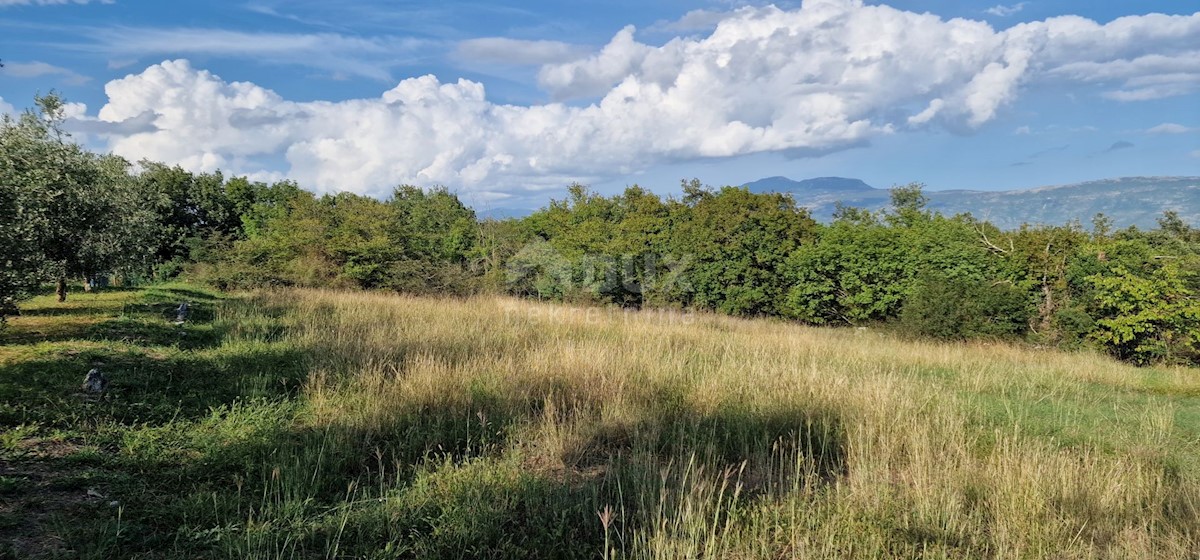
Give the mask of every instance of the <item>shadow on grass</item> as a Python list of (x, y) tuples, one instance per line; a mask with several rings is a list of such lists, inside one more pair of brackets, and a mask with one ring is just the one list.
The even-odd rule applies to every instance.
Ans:
[(178, 286), (168, 286), (164, 287), (157, 287), (151, 288), (151, 291), (163, 292), (181, 301), (198, 302), (205, 302), (212, 303), (220, 300), (220, 298), (212, 293), (202, 291)]
[[(165, 422), (174, 419), (194, 418), (207, 414), (210, 408), (245, 398), (286, 396), (295, 393), (307, 374), (306, 359), (300, 350), (263, 347), (236, 352), (175, 355), (164, 357), (138, 351), (115, 352), (107, 349), (91, 349), (53, 359), (38, 359), (0, 366), (0, 426), (11, 426), (34, 423), (64, 429), (82, 428), (100, 423), (132, 424)], [(80, 388), (84, 375), (96, 360), (110, 380), (105, 396), (99, 399), (81, 394)]]
[(118, 311), (123, 306), (122, 302), (114, 300), (107, 300), (100, 302), (92, 302), (85, 306), (74, 305), (76, 301), (68, 306), (50, 306), (30, 308), (20, 308), (16, 317), (54, 317), (77, 316), (95, 316)]
[[(41, 349), (41, 356), (0, 364), (0, 426), (33, 423), (67, 429), (109, 422), (120, 424), (164, 422), (168, 420), (194, 418), (207, 414), (209, 409), (244, 398), (293, 396), (308, 373), (307, 352), (289, 345), (276, 345), (239, 341), (222, 346), (230, 325), (213, 322), (218, 297), (205, 295), (211, 302), (195, 302), (185, 324), (175, 324), (165, 319), (174, 316), (175, 303), (163, 300), (155, 291), (187, 291), (171, 287), (151, 289), (140, 301), (124, 303), (122, 315), (97, 323), (69, 325), (47, 335), (39, 333), (16, 333), (17, 341), (30, 343), (83, 341), (116, 342), (122, 345), (65, 345), (50, 354)], [(98, 399), (83, 395), (79, 390), (85, 373), (98, 361), (110, 384), (104, 396)], [(245, 305), (240, 302), (230, 302), (226, 305)]]
[(186, 322), (175, 324), (177, 302), (154, 301), (159, 298), (147, 297), (143, 301), (129, 302), (114, 302), (110, 305), (55, 309), (51, 308), (37, 309), (23, 312), (25, 317), (72, 317), (80, 320), (56, 320), (48, 323), (31, 326), (16, 324), (6, 332), (0, 333), (0, 344), (30, 344), (42, 342), (63, 342), (77, 340), (118, 342), (143, 346), (170, 346), (186, 349), (210, 348), (219, 345), (225, 334), (226, 327), (214, 323), (217, 301), (192, 303)]
[[(799, 484), (823, 484), (844, 473), (845, 436), (835, 418), (797, 408), (764, 413), (734, 408), (709, 413), (665, 403), (665, 410), (651, 410), (642, 423), (619, 434), (600, 435), (586, 441), (588, 462), (563, 469), (530, 464), (519, 450), (528, 443), (513, 438), (530, 419), (494, 395), (478, 393), (457, 404), (421, 404), (370, 431), (341, 423), (317, 427), (284, 422), (260, 422), (245, 438), (208, 447), (167, 479), (194, 481), (190, 488), (146, 489), (149, 494), (192, 496), (176, 509), (156, 513), (157, 532), (185, 531), (171, 536), (177, 542), (195, 541), (195, 533), (251, 526), (247, 511), (259, 522), (257, 533), (239, 530), (220, 542), (241, 556), (327, 554), (335, 546), (344, 557), (521, 558), (595, 558), (606, 537), (596, 514), (607, 506), (621, 512), (610, 529), (628, 535), (654, 531), (666, 515), (708, 507), (707, 515), (725, 519), (729, 504), (713, 497), (723, 478), (736, 471), (744, 500), (789, 490)], [(209, 528), (185, 528), (185, 518), (196, 519), (195, 510), (207, 511)], [(146, 467), (147, 472), (172, 473), (165, 465)], [(809, 469), (793, 469), (798, 455), (808, 462)]]
[[(84, 464), (115, 474), (137, 472), (139, 476), (96, 480), (102, 493), (121, 500), (124, 532), (111, 534), (116, 512), (102, 511), (71, 538), (73, 550), (98, 550), (102, 556), (211, 557), (328, 556), (334, 547), (344, 557), (510, 558), (594, 558), (605, 544), (605, 533), (596, 513), (609, 506), (619, 513), (609, 530), (627, 535), (652, 533), (667, 517), (699, 506), (705, 519), (726, 519), (729, 503), (711, 499), (724, 474), (737, 471), (745, 500), (799, 483), (823, 484), (843, 473), (845, 437), (836, 418), (800, 408), (764, 412), (731, 406), (704, 413), (667, 397), (643, 412), (641, 420), (623, 429), (595, 431), (578, 456), (564, 458), (565, 470), (527, 462), (520, 429), (545, 411), (528, 406), (547, 397), (522, 400), (475, 388), (461, 401), (415, 403), (369, 429), (333, 418), (327, 423), (297, 422), (295, 404), (278, 397), (296, 389), (268, 381), (283, 368), (297, 382), (307, 373), (296, 353), (253, 350), (212, 359), (171, 360), (158, 364), (136, 357), (114, 362), (130, 374), (118, 385), (114, 402), (89, 403), (91, 415), (75, 422), (113, 421), (130, 423), (121, 440), (122, 454), (50, 460), (54, 469), (69, 470)], [(810, 460), (811, 471), (782, 469), (798, 454)], [(157, 397), (163, 408), (138, 409), (131, 402)], [(23, 375), (48, 364), (4, 373)]]
[[(94, 349), (0, 367), (0, 425), (39, 424), (50, 429), (100, 430), (89, 437), (122, 452), (45, 459), (45, 467), (64, 472), (83, 464), (114, 474), (99, 490), (120, 500), (122, 532), (111, 531), (118, 512), (107, 510), (92, 519), (81, 519), (71, 547), (99, 557), (329, 557), (350, 557), (511, 558), (595, 558), (606, 540), (596, 513), (609, 506), (620, 512), (611, 529), (627, 535), (656, 530), (656, 511), (675, 516), (692, 502), (715, 510), (714, 520), (728, 517), (728, 503), (711, 504), (711, 491), (734, 468), (747, 495), (758, 497), (802, 483), (822, 484), (845, 473), (845, 434), (837, 416), (799, 406), (764, 410), (734, 403), (703, 411), (689, 403), (682, 389), (651, 386), (626, 423), (586, 430), (556, 458), (528, 448), (521, 437), (543, 420), (581, 425), (600, 418), (589, 393), (567, 381), (534, 387), (472, 385), (464, 394), (403, 403), (378, 423), (335, 418), (321, 422), (299, 421), (293, 396), (306, 378), (318, 350), (273, 342), (281, 325), (260, 308), (246, 325), (234, 325), (236, 343), (220, 345), (226, 334), (198, 320), (184, 329), (202, 351), (188, 352), (163, 318), (175, 301), (150, 300), (129, 305), (123, 317), (95, 325), (90, 334), (100, 340), (141, 341), (169, 349)], [(75, 395), (83, 374), (93, 359), (103, 360), (111, 380), (110, 396), (94, 402)], [(462, 348), (424, 348), (451, 361), (462, 357)], [(811, 466), (807, 469), (786, 469), (798, 456)], [(190, 331), (212, 328), (210, 339)], [(346, 408), (346, 415), (370, 412)]]

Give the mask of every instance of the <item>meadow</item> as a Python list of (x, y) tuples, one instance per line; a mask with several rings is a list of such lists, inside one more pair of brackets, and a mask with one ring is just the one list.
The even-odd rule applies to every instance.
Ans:
[[(821, 329), (781, 321), (678, 312), (585, 308), (492, 296), (457, 299), (295, 289), (224, 294), (184, 283), (30, 300), (0, 337), (0, 558), (1194, 558), (1200, 547), (1200, 370), (1178, 367), (1132, 367), (1105, 356), (988, 342), (946, 343), (907, 340), (873, 329)], [(112, 380), (105, 398), (79, 395), (83, 373), (97, 360)], [(170, 324), (175, 304), (192, 301), (193, 317), (182, 326)]]

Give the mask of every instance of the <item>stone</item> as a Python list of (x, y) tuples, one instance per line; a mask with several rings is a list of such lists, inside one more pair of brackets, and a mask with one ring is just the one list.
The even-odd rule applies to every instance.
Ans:
[(108, 384), (108, 380), (99, 367), (93, 367), (86, 375), (82, 387), (83, 391), (90, 394), (102, 394), (106, 389)]

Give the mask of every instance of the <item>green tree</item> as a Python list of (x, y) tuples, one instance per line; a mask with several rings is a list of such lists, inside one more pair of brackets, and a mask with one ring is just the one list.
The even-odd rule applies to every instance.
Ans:
[(789, 283), (783, 272), (785, 263), (791, 254), (814, 237), (816, 225), (805, 209), (798, 207), (790, 196), (779, 194), (755, 194), (742, 187), (725, 187), (715, 192), (692, 188), (672, 211), (671, 253), (686, 259), (688, 266), (682, 271), (691, 290), (684, 301), (690, 305), (736, 315), (776, 314), (783, 295)]
[[(15, 120), (6, 117), (0, 127), (3, 149), (0, 153), (0, 180), (6, 190), (15, 189), (21, 193), (4, 197), (4, 203), (17, 210), (10, 235), (17, 238), (11, 256), (3, 260), (13, 262), (13, 272), (5, 276), (21, 275), (20, 286), (51, 278), (57, 279), (59, 300), (66, 300), (68, 278), (91, 279), (99, 273), (138, 269), (146, 265), (155, 223), (146, 201), (130, 179), (127, 162), (114, 156), (93, 154), (72, 142), (62, 128), (64, 103), (55, 93), (35, 98), (37, 109), (26, 111)], [(39, 257), (32, 259), (27, 257), (31, 246), (38, 246)], [(21, 295), (18, 288), (9, 298)]]
[(212, 243), (240, 237), (243, 232), (240, 211), (249, 211), (248, 207), (241, 210), (230, 196), (221, 173), (194, 174), (176, 166), (169, 166), (149, 161), (142, 161), (142, 170), (137, 179), (144, 196), (150, 201), (158, 223), (157, 244), (154, 251), (155, 263), (159, 265), (159, 275), (171, 276), (179, 272), (185, 264), (198, 259), (199, 255), (193, 253)]
[(508, 289), (508, 277), (506, 265), (532, 238), (523, 227), (520, 220), (510, 218), (501, 220), (485, 219), (478, 224), (477, 239), (469, 256), (471, 268), (481, 277), (484, 289), (498, 293)]
[(1094, 288), (1094, 304), (1100, 316), (1091, 337), (1119, 358), (1145, 363), (1157, 360), (1173, 361), (1194, 360), (1200, 340), (1200, 300), (1188, 285), (1196, 273), (1171, 262), (1158, 268), (1148, 275), (1140, 275), (1119, 266), (1108, 275), (1097, 274), (1086, 278)]
[(1000, 280), (986, 248), (978, 243), (975, 229), (979, 225), (969, 216), (946, 217), (924, 209), (926, 200), (918, 183), (893, 189), (891, 210), (880, 215), (851, 208), (839, 208), (835, 222), (820, 231), (816, 242), (802, 247), (789, 256), (786, 276), (792, 281), (782, 304), (784, 315), (814, 324), (852, 324), (897, 319), (921, 274), (933, 274), (958, 282), (979, 283)]
[(41, 282), (47, 275), (48, 264), (42, 251), (40, 237), (46, 226), (47, 217), (42, 207), (43, 194), (30, 187), (26, 176), (29, 171), (20, 161), (30, 150), (29, 142), (15, 123), (6, 115), (0, 129), (0, 327), (6, 317), (16, 312), (18, 302), (31, 296)]

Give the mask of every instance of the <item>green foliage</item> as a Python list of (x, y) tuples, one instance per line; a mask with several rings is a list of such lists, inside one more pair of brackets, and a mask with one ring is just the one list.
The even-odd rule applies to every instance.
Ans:
[(924, 185), (919, 183), (911, 183), (907, 185), (894, 187), (890, 190), (891, 212), (888, 216), (890, 222), (912, 227), (930, 216), (925, 210), (928, 203), (928, 197), (923, 194)]
[(127, 162), (115, 156), (94, 154), (73, 143), (62, 129), (64, 101), (55, 94), (36, 98), (38, 110), (27, 111), (15, 119), (5, 116), (0, 125), (0, 223), (0, 260), (4, 265), (0, 277), (0, 315), (11, 312), (17, 301), (29, 296), (32, 288), (45, 280), (58, 279), (63, 296), (66, 278), (91, 278), (101, 273), (126, 272), (146, 267), (156, 224), (143, 196), (130, 179)]
[[(786, 195), (753, 193), (743, 188), (726, 187), (714, 192), (695, 181), (683, 184), (684, 199), (665, 201), (636, 185), (613, 197), (602, 197), (577, 184), (570, 188), (568, 197), (523, 220), (531, 236), (547, 241), (548, 247), (532, 245), (514, 256), (517, 282), (511, 287), (515, 293), (629, 305), (682, 306), (709, 309), (736, 315), (774, 314), (786, 282), (779, 273), (789, 253), (812, 235), (816, 223)], [(542, 271), (534, 277), (522, 271)]]
[(696, 179), (682, 182), (678, 197), (662, 197), (636, 184), (608, 197), (573, 183), (565, 197), (522, 219), (480, 221), (450, 190), (398, 186), (387, 201), (348, 193), (318, 196), (287, 180), (270, 184), (145, 161), (136, 173), (120, 158), (92, 153), (73, 143), (61, 128), (64, 102), (53, 94), (37, 99), (38, 109), (0, 123), (0, 323), (44, 282), (57, 280), (65, 298), (67, 280), (109, 275), (166, 278), (184, 274), (223, 287), (299, 286), (390, 290), (409, 293), (469, 294), (482, 290), (586, 304), (707, 310), (739, 316), (775, 315), (823, 326), (896, 323), (904, 330), (940, 338), (1018, 337), (1071, 347), (1093, 345), (1136, 363), (1197, 360), (1196, 294), (1200, 292), (1200, 233), (1174, 212), (1165, 212), (1154, 231), (1114, 230), (1112, 219), (1097, 214), (1090, 234), (1077, 223), (1003, 230), (969, 215), (946, 216), (930, 211), (921, 183), (893, 187), (890, 208), (876, 212), (839, 205), (832, 225), (819, 225), (789, 195), (753, 193), (741, 187), (709, 188)]
[(1089, 335), (1096, 327), (1096, 323), (1083, 305), (1072, 305), (1055, 311), (1051, 321), (1052, 334), (1060, 345), (1066, 348), (1077, 348), (1085, 345)]
[(675, 254), (685, 255), (690, 259), (685, 274), (694, 292), (684, 303), (736, 315), (778, 314), (781, 297), (789, 285), (783, 270), (789, 256), (814, 237), (816, 224), (804, 209), (798, 208), (791, 197), (778, 194), (754, 194), (743, 188), (726, 187), (716, 192), (694, 197), (692, 203), (685, 203), (676, 210), (677, 222), (671, 236), (671, 246)]
[[(142, 161), (142, 171), (136, 179), (145, 197), (150, 201), (158, 226), (156, 238), (158, 245), (154, 250), (155, 262), (160, 264), (175, 263), (173, 267), (164, 267), (165, 270), (179, 270), (183, 264), (196, 259), (192, 252), (196, 246), (216, 236), (235, 236), (241, 234), (241, 223), (236, 202), (229, 196), (226, 182), (220, 173), (193, 174), (178, 166), (170, 167), (154, 162)], [(249, 184), (245, 179), (237, 179), (238, 184)]]
[(817, 242), (800, 248), (788, 257), (787, 274), (793, 280), (783, 303), (783, 313), (787, 316), (815, 324), (851, 324), (896, 319), (919, 274), (930, 271), (957, 280), (983, 282), (996, 276), (995, 263), (975, 232), (976, 223), (968, 217), (949, 218), (923, 210), (924, 198), (918, 184), (893, 190), (894, 211), (881, 217), (855, 209), (841, 209), (837, 221), (821, 230)]
[(1091, 333), (1091, 337), (1120, 358), (1142, 363), (1161, 360), (1172, 361), (1195, 359), (1200, 341), (1200, 301), (1189, 284), (1195, 281), (1196, 273), (1194, 266), (1188, 269), (1172, 262), (1159, 267), (1148, 275), (1138, 275), (1120, 266), (1115, 267), (1111, 274), (1096, 274), (1086, 278), (1093, 288), (1093, 303), (1098, 313), (1097, 328)]
[(908, 332), (945, 340), (979, 338), (998, 338), (1019, 336), (1027, 330), (1031, 314), (1025, 293), (1007, 283), (992, 283), (948, 277), (937, 273), (928, 273), (919, 277), (911, 293), (904, 303), (900, 318), (902, 327)]
[(506, 267), (530, 239), (530, 235), (523, 228), (521, 222), (515, 219), (498, 220), (486, 219), (479, 223), (477, 238), (469, 255), (470, 268), (479, 275), (482, 288), (493, 293), (500, 293), (508, 288), (509, 276)]
[(821, 231), (818, 242), (801, 248), (789, 256), (788, 275), (794, 282), (787, 292), (783, 310), (785, 315), (813, 324), (843, 323), (848, 324), (888, 318), (897, 312), (907, 291), (906, 280), (912, 273), (911, 255), (892, 229), (877, 222), (862, 224), (839, 221)]
[[(286, 182), (270, 186), (251, 187), (242, 217), (243, 237), (235, 240), (206, 277), (218, 285), (243, 287), (268, 285), (325, 286), (391, 289), (411, 293), (438, 292), (465, 293), (473, 290), (474, 283), (468, 268), (478, 234), (474, 214), (449, 192), (439, 188), (428, 193), (414, 187), (399, 187), (389, 202), (349, 193), (317, 197)], [(235, 185), (231, 192), (245, 192), (247, 187)]]

